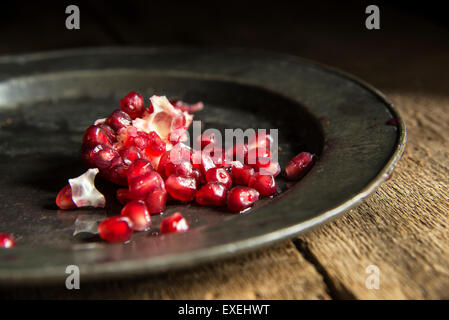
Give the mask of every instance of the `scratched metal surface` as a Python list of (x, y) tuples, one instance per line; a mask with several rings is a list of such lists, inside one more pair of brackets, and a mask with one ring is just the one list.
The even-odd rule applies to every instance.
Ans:
[[(289, 237), (330, 219), (361, 200), (388, 176), (402, 152), (405, 142), (405, 129), (401, 120), (398, 127), (385, 125), (388, 120), (398, 116), (393, 107), (372, 89), (352, 78), (304, 60), (272, 54), (231, 50), (209, 51), (186, 49), (121, 49), (107, 48), (0, 58), (0, 232), (13, 232), (19, 244), (16, 249), (0, 250), (0, 283), (53, 281), (64, 277), (65, 266), (72, 264), (80, 266), (84, 280), (137, 274), (177, 268), (242, 252)], [(282, 167), (296, 153), (305, 150), (318, 154), (319, 159), (311, 172), (299, 183), (288, 185), (278, 178), (280, 195), (260, 202), (247, 214), (229, 214), (227, 210), (171, 203), (164, 215), (154, 217), (152, 230), (145, 233), (136, 233), (128, 244), (106, 244), (93, 235), (85, 233), (73, 236), (76, 225), (88, 224), (119, 213), (120, 207), (113, 197), (115, 187), (103, 181), (97, 181), (108, 200), (107, 209), (83, 209), (70, 212), (59, 212), (54, 203), (55, 196), (68, 179), (84, 172), (78, 153), (83, 130), (95, 119), (104, 117), (117, 107), (120, 98), (130, 90), (141, 92), (146, 98), (155, 93), (189, 101), (203, 100), (206, 108), (194, 116), (203, 121), (204, 128), (279, 128), (280, 162)], [(188, 233), (164, 236), (158, 236), (158, 226), (162, 216), (181, 210), (193, 228)], [(318, 121), (323, 115), (327, 121)]]

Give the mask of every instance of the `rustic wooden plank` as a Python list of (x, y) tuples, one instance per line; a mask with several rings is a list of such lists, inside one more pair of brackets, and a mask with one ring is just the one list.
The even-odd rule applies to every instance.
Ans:
[(312, 264), (306, 261), (291, 242), (291, 240), (266, 249), (261, 250), (228, 260), (206, 265), (193, 269), (174, 272), (143, 278), (95, 283), (83, 283), (82, 278), (80, 290), (66, 290), (63, 284), (54, 287), (28, 288), (22, 288), (18, 290), (0, 290), (0, 298), (41, 298), (60, 299), (69, 298), (132, 299), (330, 299), (321, 276)]
[[(350, 297), (366, 299), (377, 298), (400, 299), (449, 299), (449, 293), (449, 108), (449, 98), (432, 95), (427, 97), (421, 93), (390, 94), (390, 96), (400, 108), (408, 125), (408, 133), (409, 141), (406, 152), (391, 180), (378, 189), (376, 193), (357, 208), (350, 211), (347, 215), (300, 238), (299, 245), (326, 270), (328, 279), (340, 297), (347, 297), (349, 287)], [(370, 265), (376, 265), (380, 271), (380, 286), (378, 290), (366, 288), (365, 281), (368, 275), (364, 270)]]

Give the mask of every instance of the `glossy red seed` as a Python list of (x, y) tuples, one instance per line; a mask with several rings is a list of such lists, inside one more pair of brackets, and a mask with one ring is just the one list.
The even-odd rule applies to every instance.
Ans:
[(256, 134), (251, 137), (248, 142), (248, 149), (255, 148), (270, 150), (273, 144), (273, 137), (269, 134), (266, 132), (262, 131), (260, 132), (256, 132)]
[(112, 163), (115, 158), (119, 156), (118, 152), (111, 147), (110, 147), (106, 145), (96, 145), (92, 150), (92, 162), (95, 166), (96, 167), (100, 169), (103, 169), (111, 167)]
[(147, 132), (138, 131), (134, 137), (133, 135), (132, 142), (135, 147), (139, 148), (141, 150), (145, 150), (147, 147), (151, 142), (151, 138), (150, 134), (146, 133)]
[(106, 121), (107, 126), (108, 125), (116, 131), (120, 129), (131, 125), (131, 117), (126, 113), (121, 110), (116, 109), (110, 116)]
[(256, 164), (259, 158), (266, 160), (267, 164), (270, 158), (271, 158), (271, 154), (269, 150), (260, 148), (259, 149), (255, 148), (253, 148), (248, 150), (248, 152), (245, 156), (245, 164), (252, 165)]
[(133, 197), (141, 199), (145, 199), (146, 195), (157, 189), (165, 189), (165, 185), (163, 179), (157, 172), (153, 171), (141, 176), (135, 177), (129, 180), (129, 189)]
[(200, 152), (202, 151), (198, 151), (192, 154), (192, 162), (194, 167), (200, 170), (203, 175), (205, 176), (208, 170), (209, 170), (216, 167), (213, 160), (211, 156), (206, 153)]
[(100, 237), (105, 240), (109, 242), (124, 242), (130, 239), (133, 232), (131, 219), (123, 216), (117, 216), (115, 217), (107, 218), (100, 223), (98, 227), (98, 232)]
[(249, 187), (253, 188), (258, 191), (261, 196), (268, 196), (272, 195), (276, 193), (276, 183), (274, 177), (270, 175), (263, 175), (259, 173), (255, 173), (249, 180), (248, 185)]
[(143, 97), (139, 94), (135, 92), (131, 91), (121, 100), (120, 105), (121, 109), (125, 112), (133, 119), (134, 119), (141, 116), (144, 111), (145, 110)]
[(244, 144), (234, 144), (233, 146), (229, 148), (226, 152), (226, 154), (228, 161), (239, 161), (243, 163), (245, 159), (245, 157), (248, 151), (248, 147)]
[(82, 139), (83, 143), (83, 144), (90, 145), (94, 145), (101, 144), (105, 145), (112, 146), (112, 140), (109, 133), (101, 128), (100, 126), (92, 125), (85, 132)]
[(173, 171), (169, 167), (167, 170), (167, 166), (170, 167), (174, 164), (179, 164), (185, 161), (189, 161), (190, 163), (192, 150), (183, 144), (179, 143), (169, 151), (164, 152), (161, 157), (158, 166), (157, 171), (165, 178), (169, 177), (165, 173)]
[(189, 226), (186, 219), (178, 212), (162, 220), (161, 223), (160, 229), (162, 234), (170, 233), (183, 232), (188, 230)]
[(255, 174), (254, 168), (253, 168), (247, 165), (243, 165), (242, 164), (238, 165), (233, 165), (231, 168), (231, 177), (234, 185), (242, 185), (247, 186), (250, 178), (251, 177)]
[(130, 165), (137, 159), (139, 159), (141, 158), (141, 154), (139, 149), (133, 146), (129, 146), (131, 147), (126, 147), (120, 150), (120, 154), (122, 158), (124, 164), (129, 166)]
[(276, 161), (266, 158), (265, 158), (260, 157), (256, 159), (256, 164), (252, 165), (253, 169), (254, 168), (255, 172), (259, 172), (264, 175), (271, 175), (275, 177), (281, 172), (280, 164)]
[(158, 189), (152, 192), (153, 193), (148, 194), (145, 200), (150, 214), (155, 214), (160, 213), (164, 211), (166, 207), (167, 198), (167, 194), (166, 190)]
[(216, 137), (214, 133), (207, 133), (200, 135), (197, 139), (197, 145), (200, 151), (201, 150), (202, 150), (207, 146), (211, 144), (214, 145), (217, 141)]
[(196, 202), (201, 205), (221, 206), (225, 204), (226, 200), (227, 188), (222, 184), (218, 182), (208, 182), (199, 189), (196, 193)]
[(139, 200), (135, 198), (128, 189), (120, 188), (122, 189), (118, 189), (116, 193), (116, 199), (123, 205), (124, 205), (133, 200)]
[(0, 233), (0, 248), (11, 248), (15, 246), (16, 244), (15, 240), (12, 234), (8, 233)]
[(149, 135), (150, 139), (150, 143), (148, 145), (145, 149), (145, 153), (149, 155), (150, 156), (159, 156), (163, 154), (166, 150), (166, 144), (159, 136), (156, 132), (152, 131)]
[(191, 177), (177, 176), (173, 175), (168, 177), (165, 183), (166, 189), (168, 193), (173, 199), (182, 201), (186, 202), (191, 201), (194, 199), (196, 191), (196, 186), (197, 186), (195, 178)]
[(127, 166), (126, 166), (122, 164), (121, 165), (113, 166), (101, 172), (104, 177), (114, 183), (122, 186), (126, 186), (128, 185), (127, 178)]
[(242, 186), (236, 186), (229, 191), (227, 199), (227, 205), (229, 210), (235, 212), (239, 212), (244, 210), (252, 206), (259, 198), (259, 192), (253, 188)]
[(307, 152), (301, 152), (292, 159), (287, 165), (285, 169), (285, 173), (284, 175), (286, 179), (291, 180), (297, 180), (301, 178), (312, 166), (314, 162), (314, 156)]
[(71, 187), (70, 185), (66, 185), (65, 187), (61, 189), (56, 198), (56, 203), (59, 208), (65, 210), (69, 209), (73, 209), (77, 207), (75, 203), (73, 202), (72, 197), (72, 192)]
[(149, 229), (151, 225), (150, 213), (144, 201), (138, 200), (134, 200), (129, 202), (125, 205), (121, 211), (121, 215), (128, 217), (131, 221), (133, 230), (138, 231), (144, 231)]
[(163, 176), (168, 177), (171, 175), (184, 176), (194, 177), (193, 168), (193, 166), (190, 161), (186, 160), (182, 160), (181, 162), (176, 164), (172, 163), (168, 163), (165, 167), (164, 174)]
[(99, 124), (98, 126), (107, 136), (110, 140), (111, 142), (115, 142), (116, 140), (116, 134), (114, 130), (109, 126), (108, 125), (103, 123), (104, 124)]
[(127, 173), (127, 177), (128, 181), (136, 177), (142, 176), (154, 171), (154, 169), (150, 161), (149, 161), (145, 159), (136, 159), (129, 167)]
[(229, 190), (232, 186), (232, 180), (230, 174), (223, 168), (212, 168), (207, 171), (206, 176), (206, 181), (209, 182), (218, 182), (222, 184)]

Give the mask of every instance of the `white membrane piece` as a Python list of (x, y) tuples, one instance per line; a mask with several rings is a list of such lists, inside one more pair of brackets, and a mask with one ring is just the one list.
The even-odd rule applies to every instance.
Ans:
[(82, 175), (76, 178), (70, 179), (68, 180), (71, 187), (72, 193), (72, 199), (77, 207), (84, 207), (88, 206), (104, 208), (106, 201), (104, 195), (99, 192), (96, 188), (94, 183), (95, 177), (99, 172), (98, 167), (93, 169), (89, 169)]

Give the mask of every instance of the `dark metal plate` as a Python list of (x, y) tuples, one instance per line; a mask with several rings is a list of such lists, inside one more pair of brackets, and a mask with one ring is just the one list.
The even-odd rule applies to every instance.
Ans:
[[(79, 265), (83, 280), (148, 273), (177, 268), (231, 255), (287, 238), (330, 219), (352, 206), (365, 197), (390, 175), (404, 148), (405, 142), (405, 127), (394, 108), (378, 91), (349, 76), (311, 62), (288, 56), (235, 50), (153, 49), (104, 49), (78, 50), (0, 58), (0, 232), (13, 232), (19, 245), (11, 250), (0, 250), (0, 283), (58, 281), (64, 279), (67, 265)], [(119, 213), (119, 207), (111, 197), (106, 209), (86, 209), (69, 212), (59, 212), (54, 203), (55, 196), (68, 179), (84, 172), (78, 153), (83, 130), (95, 119), (106, 116), (115, 108), (123, 95), (132, 89), (148, 97), (154, 93), (193, 102), (201, 99), (207, 108), (195, 115), (206, 127), (223, 128), (279, 128), (280, 158), (282, 167), (296, 153), (306, 150), (319, 154), (319, 160), (309, 174), (297, 184), (289, 186), (281, 184), (283, 192), (275, 198), (262, 200), (248, 213), (240, 215), (194, 205), (170, 205), (166, 214), (181, 210), (193, 227), (188, 233), (160, 236), (156, 235), (161, 217), (154, 217), (152, 232), (135, 234), (131, 242), (124, 244), (108, 244), (84, 234), (73, 237), (75, 225)], [(111, 192), (111, 185), (102, 182), (101, 187), (108, 196)], [(385, 125), (390, 118), (398, 118), (398, 126)]]

